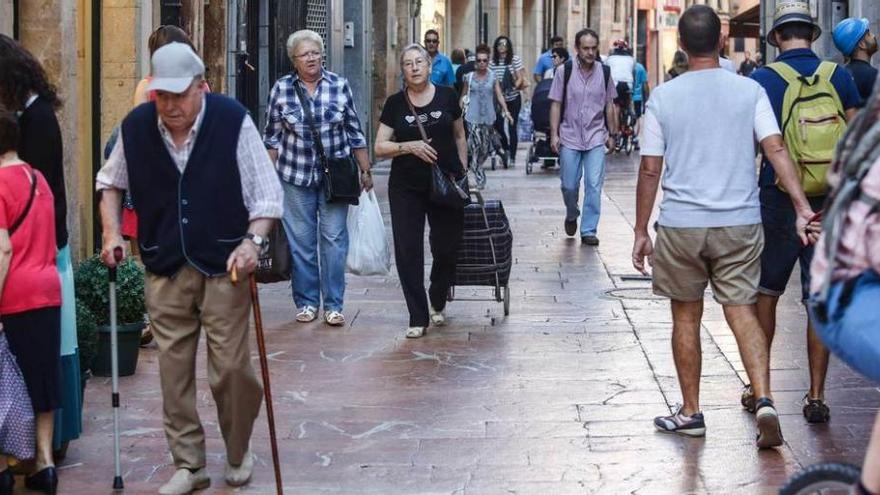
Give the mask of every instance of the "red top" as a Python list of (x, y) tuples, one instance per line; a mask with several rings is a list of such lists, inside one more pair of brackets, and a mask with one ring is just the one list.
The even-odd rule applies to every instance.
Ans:
[(29, 212), (12, 237), (12, 258), (0, 301), (0, 315), (18, 313), (30, 310), (61, 305), (61, 290), (59, 274), (56, 267), (56, 244), (54, 222), (54, 201), (52, 192), (42, 174), (25, 164), (0, 167), (0, 229), (8, 230), (23, 212), (29, 199), (31, 190), (30, 171), (34, 170), (37, 181), (34, 201)]

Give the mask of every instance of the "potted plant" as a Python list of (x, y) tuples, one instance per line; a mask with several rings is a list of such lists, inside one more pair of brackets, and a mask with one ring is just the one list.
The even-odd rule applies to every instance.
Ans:
[[(138, 357), (141, 332), (145, 326), (144, 319), (145, 310), (144, 295), (144, 272), (142, 267), (129, 257), (118, 266), (116, 286), (119, 376), (128, 376), (135, 373)], [(95, 376), (111, 376), (111, 360), (108, 269), (102, 262), (100, 256), (96, 255), (80, 263), (75, 271), (75, 289), (77, 302), (85, 307), (93, 315), (97, 328), (97, 351), (92, 362), (85, 361)]]
[(98, 339), (97, 330), (98, 324), (95, 316), (82, 300), (77, 299), (76, 304), (76, 317), (77, 331), (78, 351), (80, 363), (80, 373), (83, 392), (87, 381), (91, 374), (91, 369), (98, 351)]

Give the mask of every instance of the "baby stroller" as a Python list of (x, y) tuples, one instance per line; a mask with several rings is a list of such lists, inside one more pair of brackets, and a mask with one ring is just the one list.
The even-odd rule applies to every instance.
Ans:
[(533, 143), (530, 148), (526, 165), (526, 175), (532, 174), (534, 163), (542, 162), (542, 168), (547, 169), (558, 164), (558, 155), (552, 151), (550, 144), (550, 108), (552, 102), (548, 96), (553, 82), (552, 77), (541, 81), (535, 88), (531, 104), (531, 118), (533, 126)]

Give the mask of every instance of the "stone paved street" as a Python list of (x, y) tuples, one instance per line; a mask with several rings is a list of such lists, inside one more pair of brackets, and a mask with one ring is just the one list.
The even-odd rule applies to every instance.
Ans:
[[(651, 295), (649, 281), (626, 278), (636, 274), (630, 263), (637, 158), (616, 157), (609, 163), (598, 249), (565, 236), (558, 173), (538, 170), (526, 177), (522, 163), (510, 171), (489, 171), (486, 197), (502, 199), (514, 231), (511, 315), (505, 319), (500, 303), (455, 301), (448, 308), (450, 325), (416, 341), (402, 338), (408, 318), (396, 277), (348, 277), (345, 329), (333, 330), (320, 324), (296, 324), (287, 285), (265, 286), (261, 292), (286, 493), (465, 494), (774, 493), (786, 478), (802, 466), (829, 458), (859, 463), (880, 398), (879, 390), (834, 360), (827, 389), (833, 417), (828, 426), (807, 426), (798, 406), (807, 386), (803, 311), (793, 287), (782, 300), (772, 378), (786, 443), (781, 449), (759, 453), (754, 446), (754, 419), (740, 408), (739, 398), (745, 375), (732, 334), (709, 294), (704, 318), (702, 403), (708, 427), (706, 439), (687, 439), (655, 433), (651, 420), (681, 401), (672, 359), (668, 302)], [(156, 350), (142, 350), (137, 375), (121, 380), (123, 469), (128, 493), (153, 493), (173, 472), (163, 433)], [(113, 474), (109, 379), (91, 379), (86, 390), (84, 438), (72, 443), (61, 474), (62, 493), (109, 493)], [(208, 435), (210, 493), (229, 491), (223, 480), (224, 453), (212, 401), (205, 379), (203, 347), (198, 366), (200, 407)], [(259, 418), (252, 446), (259, 459), (247, 493), (273, 493), (273, 478), (265, 415)], [(379, 195), (387, 219), (386, 175), (377, 177)], [(458, 288), (458, 297), (489, 296), (487, 289)]]

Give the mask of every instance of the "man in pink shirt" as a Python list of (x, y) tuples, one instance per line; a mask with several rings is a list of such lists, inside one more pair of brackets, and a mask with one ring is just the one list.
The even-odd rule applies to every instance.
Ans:
[(617, 94), (614, 81), (607, 75), (608, 69), (597, 60), (599, 40), (597, 33), (589, 29), (583, 29), (576, 34), (575, 43), (576, 57), (565, 64), (565, 70), (556, 71), (549, 95), (552, 102), (550, 113), (551, 139), (551, 148), (559, 154), (561, 187), (566, 210), (565, 229), (567, 235), (574, 236), (577, 231), (577, 219), (580, 214), (579, 205), (579, 182), (583, 176), (585, 190), (583, 219), (581, 221), (580, 232), (582, 243), (593, 246), (598, 245), (597, 229), (601, 207), (601, 193), (605, 172), (605, 145), (612, 146), (617, 133), (618, 123), (613, 101)]

